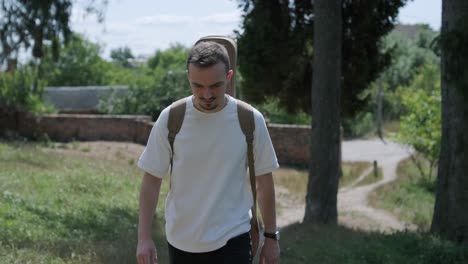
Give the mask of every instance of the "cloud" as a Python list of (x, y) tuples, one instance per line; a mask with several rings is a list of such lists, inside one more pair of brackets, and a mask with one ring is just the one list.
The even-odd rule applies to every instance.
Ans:
[(193, 17), (189, 16), (166, 15), (158, 15), (156, 16), (146, 16), (138, 18), (135, 20), (134, 24), (138, 25), (147, 26), (168, 25), (178, 25), (185, 24), (189, 23), (193, 21)]
[(140, 26), (168, 26), (173, 25), (196, 24), (202, 23), (205, 24), (219, 24), (217, 25), (226, 24), (237, 24), (240, 20), (240, 14), (236, 12), (231, 12), (229, 13), (221, 13), (208, 15), (200, 17), (191, 16), (169, 15), (164, 15), (146, 16), (135, 19), (134, 24)]
[(236, 12), (229, 12), (231, 13), (226, 13), (216, 14), (205, 16), (201, 18), (201, 21), (207, 23), (223, 24), (227, 24), (238, 23), (240, 20), (240, 14)]

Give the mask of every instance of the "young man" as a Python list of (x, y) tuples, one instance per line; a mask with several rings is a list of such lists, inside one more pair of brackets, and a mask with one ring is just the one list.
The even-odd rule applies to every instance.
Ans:
[[(252, 195), (247, 174), (247, 146), (245, 137), (239, 125), (236, 100), (226, 94), (226, 87), (233, 73), (229, 66), (229, 58), (226, 50), (223, 46), (213, 42), (201, 42), (193, 47), (188, 56), (187, 69), (192, 95), (186, 98), (186, 110), (182, 126), (175, 139), (172, 153), (169, 141), (167, 124), (170, 107), (163, 110), (152, 130), (146, 147), (138, 162), (138, 166), (145, 171), (141, 187), (137, 253), (138, 264), (157, 263), (157, 251), (151, 236), (151, 223), (158, 198), (162, 179), (168, 174), (172, 156), (171, 188), (167, 198), (165, 214), (170, 263), (180, 264), (191, 263), (228, 263), (243, 264), (252, 263), (252, 249), (249, 235), (250, 225), (250, 209), (252, 205)], [(272, 175), (272, 171), (279, 167), (265, 122), (261, 113), (254, 109), (255, 130), (253, 141), (258, 200), (265, 228), (266, 238), (260, 254), (261, 263), (279, 263), (280, 248), (277, 233), (275, 213), (275, 195)]]

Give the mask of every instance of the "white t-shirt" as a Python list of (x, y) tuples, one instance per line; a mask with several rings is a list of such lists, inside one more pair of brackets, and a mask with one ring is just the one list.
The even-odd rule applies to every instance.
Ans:
[[(229, 239), (250, 230), (250, 209), (253, 203), (249, 178), (247, 171), (247, 147), (245, 136), (241, 130), (238, 119), (236, 100), (230, 96), (227, 105), (221, 110), (215, 113), (208, 113), (202, 112), (195, 108), (192, 101), (192, 96), (188, 96), (186, 111), (180, 132), (176, 135), (174, 146), (173, 168), (171, 178), (171, 189), (167, 197), (165, 214), (166, 222), (166, 236), (169, 243), (180, 250), (197, 253), (213, 251), (224, 246)], [(151, 131), (147, 145), (138, 162), (138, 166), (145, 171), (157, 177), (165, 177), (169, 172), (171, 151), (168, 139), (167, 121), (170, 107), (163, 110)], [(261, 113), (254, 109), (255, 128), (254, 135), (254, 151), (256, 176), (271, 172), (279, 167), (278, 163), (264, 119)]]

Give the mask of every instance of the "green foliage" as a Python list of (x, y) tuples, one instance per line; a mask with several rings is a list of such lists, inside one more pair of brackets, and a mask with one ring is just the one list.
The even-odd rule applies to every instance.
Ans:
[(379, 87), (381, 84), (384, 93), (383, 102), (384, 119), (390, 120), (399, 119), (404, 108), (401, 103), (402, 91), (396, 88), (409, 85), (422, 66), (429, 64), (439, 64), (440, 61), (438, 48), (436, 44), (438, 33), (433, 31), (425, 25), (416, 25), (418, 32), (414, 38), (409, 37), (400, 31), (394, 30), (383, 39), (382, 50), (392, 50), (392, 62), (387, 69), (382, 72), (377, 80), (371, 83), (367, 89), (363, 91), (360, 96), (370, 98), (367, 106), (366, 111), (374, 113), (377, 106), (377, 99)]
[[(302, 110), (307, 113), (311, 107), (313, 36), (313, 3), (308, 0), (282, 1), (260, 0), (239, 0), (239, 6), (244, 10), (244, 19), (242, 23), (243, 33), (238, 32), (239, 60), (239, 68), (245, 80), (242, 93), (250, 101), (257, 103), (263, 102), (270, 96), (278, 97), (280, 104), (290, 111)], [(342, 111), (344, 116), (352, 116), (365, 105), (366, 97), (357, 97), (360, 93), (390, 62), (390, 51), (380, 50), (380, 39), (393, 28), (399, 8), (405, 4), (407, 0), (377, 1), (357, 1), (345, 0), (343, 4), (343, 68)]]
[(100, 111), (111, 114), (139, 114), (150, 115), (154, 121), (163, 109), (169, 106), (173, 101), (189, 95), (187, 82), (185, 71), (176, 73), (172, 72), (167, 73), (161, 80), (148, 78), (138, 79), (131, 83), (129, 90), (123, 97), (117, 93), (113, 93), (109, 98), (101, 100), (99, 107)]
[(157, 50), (154, 55), (149, 59), (147, 63), (149, 68), (153, 69), (170, 70), (174, 71), (177, 70), (181, 70), (181, 66), (184, 66), (184, 70), (185, 68), (187, 55), (189, 50), (181, 44), (174, 44), (165, 51)]
[[(438, 33), (433, 31), (426, 25), (402, 25), (383, 38), (381, 50), (392, 53), (392, 62), (380, 75), (378, 79), (374, 81), (364, 90), (359, 95), (360, 98), (368, 98), (367, 104), (353, 117), (344, 117), (342, 122), (345, 137), (360, 137), (368, 135), (376, 131), (377, 109), (378, 93), (381, 85), (383, 94), (382, 100), (383, 120), (399, 120), (401, 115), (404, 114), (403, 98), (405, 90), (401, 88), (409, 86), (422, 67), (426, 65), (434, 65), (439, 63), (440, 59), (438, 55), (439, 51), (437, 45)], [(404, 27), (411, 27), (418, 32), (413, 37), (409, 36), (404, 33)], [(438, 75), (438, 73), (432, 72), (433, 76)]]
[(0, 27), (2, 47), (0, 61), (2, 62), (13, 54), (17, 52), (22, 48), (29, 49), (32, 45), (32, 55), (36, 58), (42, 58), (44, 55), (44, 42), (48, 41), (52, 43), (53, 49), (53, 53), (57, 56), (59, 49), (59, 43), (63, 40), (67, 41), (71, 31), (69, 24), (71, 13), (72, 0), (36, 1), (2, 0), (0, 12), (2, 18), (0, 20)]
[(116, 114), (143, 114), (152, 116), (153, 119), (157, 119), (161, 111), (176, 100), (189, 95), (189, 85), (186, 74), (186, 57), (187, 49), (180, 45), (175, 45), (164, 51), (157, 51), (155, 55), (149, 59), (148, 66), (135, 69), (120, 69), (121, 73), (112, 76), (112, 84), (119, 84), (130, 85), (129, 92), (122, 96), (116, 93), (108, 98), (102, 100), (99, 107), (102, 112)]
[(41, 99), (42, 94), (44, 87), (44, 82), (40, 81), (38, 82), (36, 87), (33, 86), (33, 83), (36, 78), (34, 73), (29, 67), (23, 67), (14, 72), (0, 73), (0, 104), (13, 108), (23, 107), (25, 110), (37, 113), (51, 112), (54, 110), (52, 106), (44, 104)]
[(366, 136), (373, 132), (375, 127), (375, 120), (374, 115), (370, 112), (358, 112), (354, 117), (350, 117), (343, 119), (342, 123), (344, 138), (354, 138)]
[(409, 145), (414, 148), (417, 152), (422, 154), (430, 163), (430, 168), (428, 173), (421, 170), (421, 174), (426, 177), (430, 177), (433, 166), (436, 165), (440, 151), (441, 143), (441, 107), (440, 80), (439, 69), (437, 65), (425, 65), (420, 71), (411, 84), (407, 87), (399, 88), (403, 90), (402, 104), (405, 110), (405, 115), (401, 118), (400, 129), (399, 133), (394, 138), (401, 143)]
[(311, 125), (311, 118), (310, 114), (301, 111), (296, 114), (290, 114), (283, 108), (279, 104), (279, 99), (271, 97), (267, 99), (264, 103), (257, 105), (253, 105), (261, 112), (262, 112), (267, 122), (277, 124), (290, 124)]
[[(43, 58), (46, 53), (46, 43), (50, 43), (50, 50), (54, 58), (58, 58), (62, 43), (67, 43), (71, 35), (70, 20), (73, 5), (75, 1), (69, 0), (49, 0), (45, 1), (25, 0), (0, 0), (0, 66), (6, 59), (11, 59), (15, 60), (21, 49), (31, 51), (34, 58)], [(93, 1), (88, 1), (84, 9), (88, 13), (94, 13), (98, 15), (101, 22), (103, 15), (107, 0)], [(103, 3), (100, 7), (98, 2)]]
[(134, 58), (134, 56), (131, 51), (129, 47), (125, 46), (125, 47), (112, 50), (111, 51), (110, 57), (112, 58), (113, 62), (117, 63), (117, 64), (126, 68), (131, 68), (132, 66), (129, 60)]
[(60, 55), (56, 61), (49, 54), (44, 58), (40, 65), (40, 69), (42, 73), (43, 78), (47, 80), (49, 86), (78, 86), (101, 85), (105, 85), (111, 82), (111, 73), (117, 67), (104, 60), (100, 56), (102, 50), (100, 46), (87, 40), (78, 34), (74, 34), (71, 39), (67, 47), (64, 47)]

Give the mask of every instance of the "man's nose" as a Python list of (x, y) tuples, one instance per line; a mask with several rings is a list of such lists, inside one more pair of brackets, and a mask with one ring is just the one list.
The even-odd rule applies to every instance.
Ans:
[(203, 98), (208, 99), (212, 97), (212, 93), (211, 89), (207, 88), (206, 88), (202, 90), (204, 91), (203, 92), (202, 94)]

